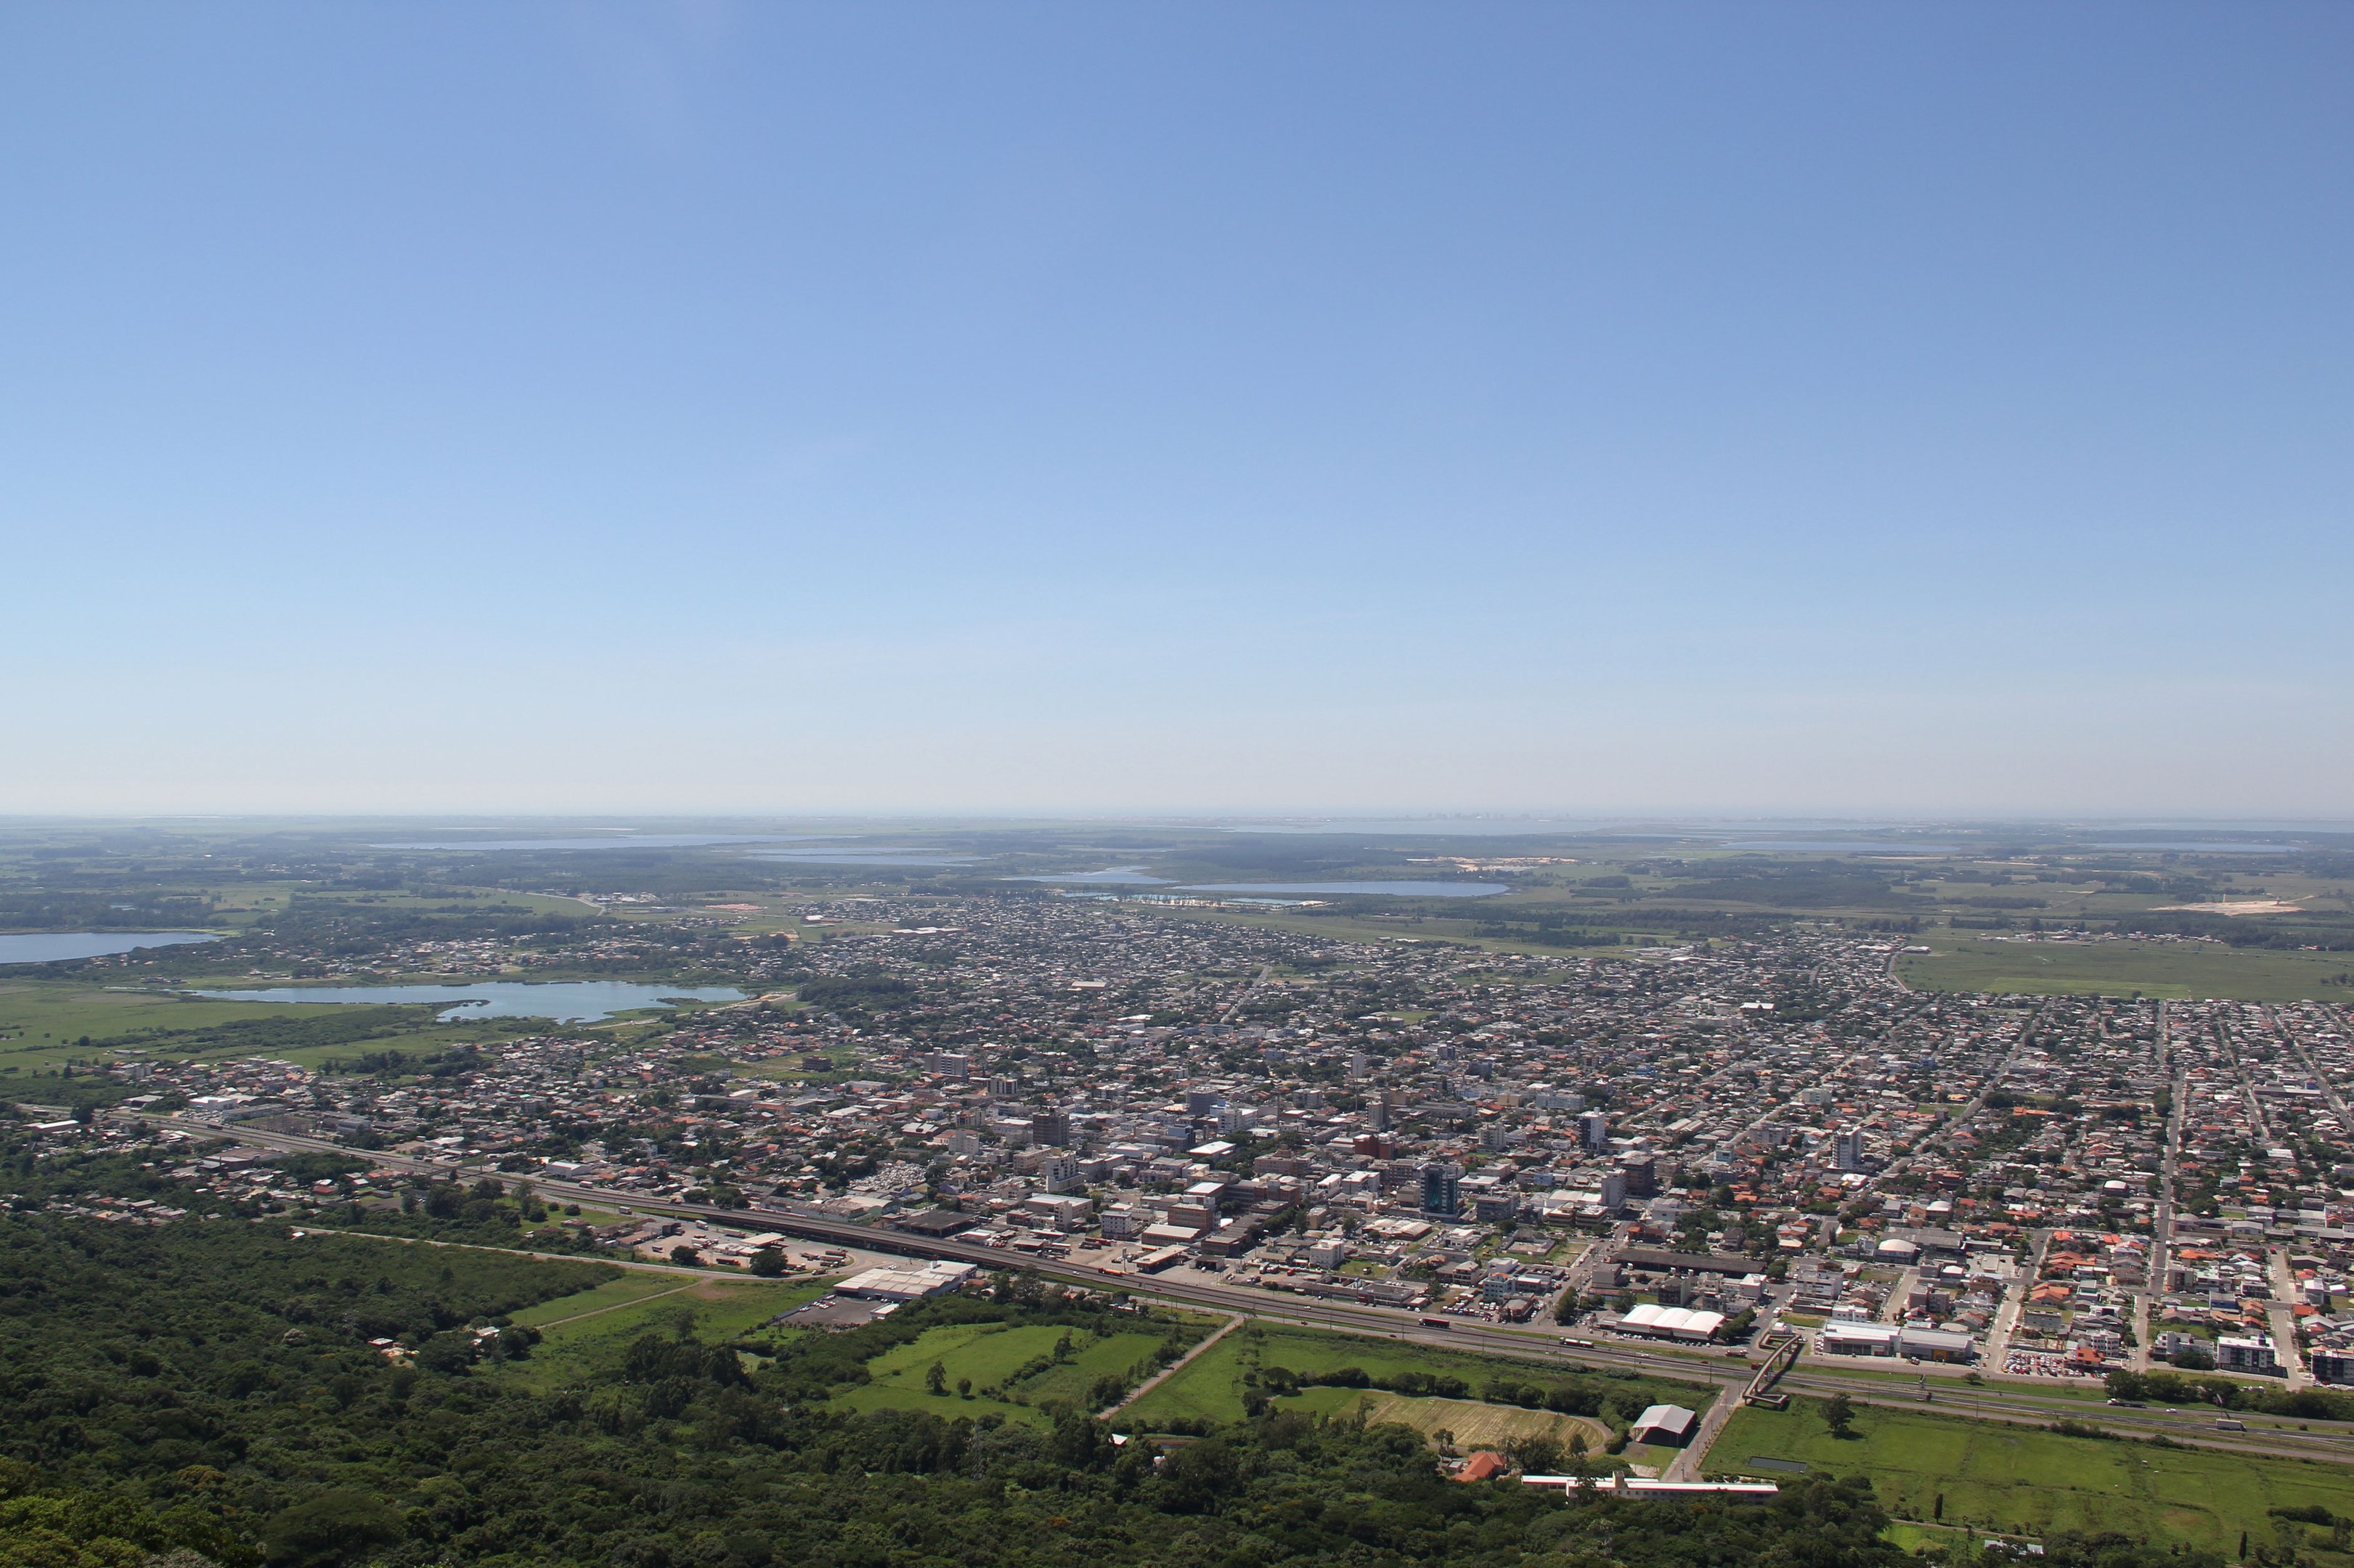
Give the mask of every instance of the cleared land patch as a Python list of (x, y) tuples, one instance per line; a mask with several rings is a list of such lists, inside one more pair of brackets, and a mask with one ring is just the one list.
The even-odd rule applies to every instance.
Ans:
[(1574, 1436), (1583, 1436), (1596, 1458), (1613, 1436), (1610, 1426), (1596, 1419), (1464, 1400), (1409, 1396), (1366, 1390), (1338, 1413), (1362, 1412), (1369, 1424), (1394, 1423), (1411, 1426), (1427, 1435), (1447, 1432), (1454, 1446), (1462, 1449), (1499, 1449), (1518, 1438), (1553, 1439), (1566, 1450)]

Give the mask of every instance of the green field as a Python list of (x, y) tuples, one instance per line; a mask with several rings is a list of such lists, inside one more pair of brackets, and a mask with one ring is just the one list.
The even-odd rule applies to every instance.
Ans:
[[(1281, 1366), (1296, 1372), (1322, 1373), (1354, 1366), (1379, 1379), (1411, 1372), (1458, 1377), (1475, 1388), (1498, 1376), (1545, 1385), (1573, 1376), (1607, 1379), (1610, 1385), (1649, 1403), (1664, 1400), (1704, 1410), (1714, 1393), (1705, 1385), (1574, 1371), (1564, 1366), (1437, 1349), (1405, 1341), (1267, 1325), (1230, 1334), (1123, 1411), (1123, 1418), (1140, 1430), (1151, 1430), (1154, 1423), (1188, 1420), (1224, 1424), (1242, 1419), (1246, 1374), (1262, 1366)], [(1286, 1404), (1320, 1412), (1336, 1412), (1354, 1399), (1361, 1391), (1327, 1387), (1306, 1389)]]
[(559, 1388), (612, 1370), (631, 1340), (650, 1331), (670, 1337), (684, 1326), (705, 1342), (731, 1340), (758, 1328), (772, 1318), (822, 1295), (830, 1282), (768, 1283), (633, 1270), (625, 1279), (608, 1282), (588, 1291), (546, 1302), (517, 1315), (517, 1321), (541, 1328), (545, 1339), (527, 1360), (511, 1364), (501, 1375), (515, 1377), (538, 1389)]
[[(835, 1407), (861, 1411), (885, 1409), (918, 1410), (949, 1418), (994, 1413), (1012, 1420), (1044, 1424), (1044, 1404), (1060, 1400), (1084, 1406), (1091, 1384), (1105, 1375), (1129, 1376), (1166, 1338), (1161, 1332), (1128, 1332), (1101, 1338), (1053, 1326), (1007, 1327), (996, 1324), (969, 1324), (931, 1329), (915, 1341), (889, 1350), (867, 1365), (871, 1381), (834, 1399)], [(1072, 1332), (1075, 1353), (1070, 1361), (1021, 1383), (1013, 1391), (1023, 1403), (985, 1397), (980, 1391), (999, 1384), (1024, 1365), (1050, 1353), (1066, 1332)], [(935, 1396), (926, 1386), (929, 1367), (940, 1363), (948, 1392)], [(971, 1396), (960, 1397), (955, 1390), (960, 1379), (970, 1379)]]
[[(1362, 1412), (1369, 1424), (1394, 1423), (1412, 1426), (1426, 1434), (1448, 1433), (1453, 1446), (1462, 1451), (1500, 1448), (1515, 1438), (1547, 1437), (1567, 1447), (1575, 1436), (1585, 1436), (1591, 1452), (1597, 1457), (1614, 1434), (1607, 1425), (1596, 1419), (1468, 1400), (1405, 1396), (1379, 1391), (1319, 1389), (1277, 1403), (1287, 1407), (1312, 1401), (1341, 1415)], [(1336, 1402), (1318, 1400), (1316, 1396), (1343, 1393), (1351, 1397)]]
[(2273, 1543), (2279, 1523), (2266, 1510), (2319, 1504), (2336, 1513), (2354, 1513), (2354, 1472), (2339, 1466), (2061, 1436), (2036, 1428), (1941, 1417), (1872, 1406), (1858, 1407), (1850, 1440), (1832, 1437), (1816, 1400), (1798, 1400), (1785, 1413), (1745, 1407), (1736, 1412), (1712, 1448), (1704, 1468), (1711, 1475), (1744, 1474), (1753, 1455), (1797, 1460), (1832, 1474), (1869, 1476), (1883, 1506), (1901, 1519), (1927, 1522), (1941, 1494), (1946, 1525), (2040, 1536), (2054, 1531), (2114, 1531), (2230, 1553), (2243, 1529), (2256, 1544)]
[(2354, 1001), (2354, 985), (2340, 978), (2354, 975), (2354, 954), (2234, 948), (2204, 942), (2116, 941), (2078, 944), (1981, 941), (1969, 933), (1934, 932), (1914, 939), (1935, 949), (1926, 955), (1907, 955), (1899, 959), (1899, 976), (1920, 990), (2040, 994), (2141, 996), (2179, 1000), (2211, 998), (2264, 1001), (2306, 1000)]
[(620, 1277), (587, 1290), (543, 1302), (512, 1315), (514, 1323), (546, 1330), (558, 1323), (599, 1314), (692, 1286), (696, 1281), (680, 1275), (633, 1269), (623, 1272)]
[[(52, 1072), (64, 1064), (111, 1060), (125, 1046), (168, 1059), (255, 1053), (314, 1066), (325, 1057), (346, 1057), (391, 1043), (412, 1052), (431, 1052), (451, 1044), (508, 1038), (529, 1031), (532, 1020), (487, 1020), (438, 1024), (423, 1008), (403, 1010), (410, 1018), (364, 1038), (320, 1045), (290, 1044), (259, 1048), (249, 1039), (207, 1040), (200, 1033), (126, 1041), (123, 1047), (98, 1044), (148, 1031), (200, 1032), (236, 1022), (341, 1020), (358, 1010), (340, 1004), (306, 1005), (187, 999), (164, 991), (117, 990), (76, 979), (0, 981), (0, 1074)], [(367, 1009), (368, 1012), (389, 1015), (391, 1009)]]

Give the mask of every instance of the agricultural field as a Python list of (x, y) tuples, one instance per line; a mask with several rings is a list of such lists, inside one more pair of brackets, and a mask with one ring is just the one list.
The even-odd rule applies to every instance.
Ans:
[[(1100, 1379), (1111, 1375), (1132, 1384), (1150, 1375), (1152, 1352), (1165, 1340), (1166, 1332), (1128, 1332), (1100, 1338), (1053, 1326), (1011, 1326), (985, 1323), (935, 1328), (912, 1342), (889, 1351), (868, 1364), (870, 1382), (835, 1398), (835, 1407), (864, 1412), (881, 1409), (918, 1410), (950, 1418), (994, 1413), (1011, 1420), (1044, 1425), (1045, 1404), (1061, 1400), (1087, 1408), (1091, 1388)], [(983, 1391), (999, 1389), (1022, 1368), (1051, 1354), (1065, 1333), (1072, 1334), (1072, 1358), (1002, 1391), (1019, 1397), (1002, 1399)], [(932, 1393), (928, 1387), (930, 1368), (939, 1364), (945, 1393)], [(969, 1395), (957, 1392), (963, 1380), (970, 1383)]]
[[(1230, 1334), (1122, 1412), (1124, 1420), (1140, 1431), (1176, 1420), (1226, 1424), (1243, 1418), (1247, 1377), (1262, 1367), (1282, 1367), (1298, 1373), (1326, 1373), (1354, 1366), (1374, 1380), (1410, 1372), (1456, 1377), (1475, 1388), (1499, 1377), (1547, 1385), (1574, 1377), (1599, 1382), (1641, 1404), (1665, 1401), (1703, 1410), (1715, 1393), (1706, 1385), (1598, 1372), (1365, 1337), (1265, 1325)], [(1313, 1386), (1286, 1399), (1292, 1407), (1331, 1413), (1371, 1391)]]
[(1872, 1406), (1858, 1407), (1850, 1439), (1833, 1437), (1816, 1401), (1799, 1400), (1787, 1412), (1739, 1409), (1717, 1439), (1704, 1467), (1711, 1476), (1746, 1473), (1753, 1457), (1797, 1460), (1834, 1475), (1869, 1475), (1883, 1506), (1900, 1519), (1927, 1525), (1943, 1499), (1942, 1523), (1980, 1531), (2041, 1536), (2056, 1531), (2113, 1531), (2232, 1554), (2243, 1530), (2253, 1543), (2272, 1545), (2285, 1527), (2307, 1553), (2325, 1540), (2269, 1514), (2270, 1509), (2319, 1506), (2338, 1514), (2354, 1513), (2354, 1472), (2338, 1466), (2061, 1435), (2032, 1427), (1956, 1419)]
[(777, 1283), (635, 1270), (624, 1279), (605, 1282), (590, 1290), (541, 1304), (515, 1319), (540, 1330), (545, 1338), (526, 1361), (512, 1363), (500, 1375), (516, 1377), (535, 1389), (559, 1388), (611, 1372), (631, 1341), (650, 1331), (669, 1337), (684, 1330), (706, 1342), (731, 1340), (756, 1330), (773, 1318), (823, 1295), (830, 1282), (814, 1280)]
[(1908, 984), (1919, 990), (2030, 994), (2140, 996), (2175, 1000), (2211, 998), (2264, 1001), (2354, 1001), (2354, 954), (2232, 948), (2211, 942), (2119, 940), (2080, 944), (1982, 940), (1969, 932), (1931, 932), (1911, 939), (1934, 950), (1900, 958), (1897, 973)]

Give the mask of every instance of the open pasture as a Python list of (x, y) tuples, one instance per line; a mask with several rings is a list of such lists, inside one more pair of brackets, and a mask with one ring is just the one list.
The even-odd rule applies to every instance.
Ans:
[[(885, 1409), (918, 1410), (949, 1418), (996, 1413), (1010, 1419), (1043, 1425), (1044, 1404), (1060, 1400), (1086, 1409), (1091, 1386), (1102, 1376), (1126, 1376), (1151, 1355), (1165, 1336), (1152, 1332), (1119, 1333), (1097, 1339), (1083, 1331), (1042, 1325), (1011, 1327), (986, 1323), (947, 1326), (927, 1330), (919, 1339), (883, 1353), (867, 1365), (871, 1382), (843, 1393), (833, 1402), (838, 1407), (862, 1411)], [(994, 1398), (981, 1391), (1001, 1387), (1028, 1364), (1051, 1354), (1066, 1332), (1071, 1335), (1074, 1351), (1069, 1361), (1023, 1380), (1007, 1392), (1020, 1395), (1020, 1402)], [(939, 1365), (945, 1392), (933, 1394), (928, 1385), (933, 1365)], [(968, 1392), (958, 1393), (960, 1381), (970, 1381)]]
[(1929, 954), (1906, 954), (1898, 960), (1898, 977), (1917, 990), (2049, 995), (2133, 995), (2176, 1000), (2211, 998), (2263, 1001), (2307, 1000), (2354, 1001), (2354, 954), (2233, 948), (2205, 941), (2122, 940), (2073, 943), (1984, 940), (1968, 932), (1933, 932), (1912, 940), (1933, 948)]
[[(1800, 1399), (1784, 1413), (1744, 1407), (1735, 1413), (1713, 1446), (1704, 1467), (1710, 1476), (1744, 1473), (1753, 1456), (1797, 1460), (1831, 1474), (1869, 1476), (1883, 1506), (1903, 1520), (1931, 1521), (1943, 1498), (1942, 1523), (2038, 1537), (2058, 1531), (2115, 1531), (2231, 1554), (2243, 1530), (2253, 1543), (2273, 1545), (2283, 1524), (2269, 1509), (2320, 1505), (2338, 1514), (2354, 1514), (2354, 1473), (2340, 1466), (2064, 1436), (2032, 1427), (1941, 1417), (1868, 1405), (1857, 1409), (1851, 1438), (1833, 1437), (1816, 1400)], [(2298, 1534), (2298, 1551), (2310, 1553), (2317, 1543)]]
[(628, 1277), (536, 1307), (517, 1319), (541, 1329), (545, 1338), (526, 1361), (512, 1363), (504, 1373), (537, 1388), (558, 1388), (612, 1372), (631, 1340), (650, 1332), (671, 1338), (683, 1330), (707, 1343), (733, 1339), (758, 1329), (772, 1318), (822, 1295), (829, 1282), (803, 1281), (783, 1283), (633, 1270)]
[[(1263, 1368), (1281, 1367), (1296, 1373), (1323, 1374), (1354, 1367), (1378, 1381), (1413, 1372), (1458, 1378), (1474, 1391), (1498, 1378), (1545, 1386), (1565, 1381), (1591, 1382), (1639, 1404), (1666, 1401), (1704, 1409), (1713, 1392), (1704, 1385), (1586, 1372), (1559, 1364), (1447, 1350), (1409, 1341), (1267, 1325), (1256, 1325), (1227, 1336), (1132, 1404), (1122, 1415), (1138, 1431), (1176, 1420), (1229, 1423), (1242, 1418), (1248, 1378)], [(1336, 1413), (1358, 1395), (1384, 1391), (1311, 1386), (1292, 1396), (1300, 1408)]]

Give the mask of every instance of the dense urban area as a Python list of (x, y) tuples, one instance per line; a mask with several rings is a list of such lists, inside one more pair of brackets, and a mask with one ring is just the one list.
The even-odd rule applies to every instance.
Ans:
[[(1899, 939), (1803, 924), (1754, 940), (1601, 958), (1514, 957), (1400, 942), (1371, 947), (1071, 901), (1021, 897), (885, 908), (868, 901), (812, 903), (803, 930), (746, 966), (760, 998), (707, 1009), (637, 1041), (551, 1033), (403, 1061), (397, 1050), (307, 1068), (263, 1057), (196, 1064), (122, 1051), (105, 1071), (133, 1087), (125, 1109), (184, 1113), (167, 1133), (134, 1120), (41, 1123), (60, 1142), (191, 1141), (186, 1123), (327, 1137), (349, 1147), (562, 1180), (611, 1197), (819, 1214), (1127, 1274), (1210, 1270), (1232, 1284), (1511, 1323), (1537, 1317), (1604, 1334), (1743, 1342), (1790, 1330), (1824, 1355), (1909, 1356), (2056, 1376), (2169, 1363), (2354, 1383), (2354, 1314), (2346, 1309), (2354, 1158), (2343, 1094), (2354, 1086), (2348, 1017), (2339, 1007), (1919, 995), (1889, 978)], [(414, 1206), (415, 1184), (385, 1169), (292, 1192), (250, 1149), (181, 1168), (305, 1211), (327, 1202)], [(756, 1223), (695, 1230), (656, 1219), (597, 1226), (599, 1241), (741, 1264), (771, 1241)], [(396, 956), (504, 973), (533, 957), (477, 942)], [(922, 921), (843, 934), (829, 922)]]
[[(494, 1418), (577, 1424), (626, 1490), (660, 1486), (666, 1441), (804, 1473), (888, 1440), (866, 1468), (993, 1477), (990, 1445), (1032, 1431), (1002, 1462), (1063, 1467), (1054, 1486), (1235, 1520), (1296, 1422), (1325, 1423), (1323, 1465), (1363, 1466), (1357, 1433), (1392, 1430), (1441, 1482), (1669, 1506), (1844, 1509), (1876, 1551), (2232, 1553), (2243, 1517), (2222, 1505), (2137, 1531), (2130, 1498), (2218, 1475), (2142, 1476), (2113, 1499), (2053, 1483), (2022, 1495), (1891, 1454), (1967, 1430), (2071, 1453), (2122, 1441), (2189, 1465), (2243, 1466), (2278, 1562), (2347, 1554), (2354, 1389), (2354, 1022), (2346, 1004), (1930, 989), (1907, 977), (1938, 934), (1901, 913), (1635, 913), (1616, 935), (1437, 925), (1440, 906), (1341, 901), (841, 867), (742, 893), (535, 874), (456, 885), (249, 855), (238, 874), (292, 891), (133, 898), (110, 912), (211, 923), (184, 945), (136, 945), (16, 969), (0, 1183), (13, 1243), (0, 1305), (65, 1301), (77, 1271), (39, 1248), (135, 1249), (154, 1278), (284, 1275), (255, 1323), (303, 1421), (325, 1431), (380, 1378), (440, 1380), (437, 1421), (489, 1422), (496, 1401), (557, 1399)], [(434, 1502), (432, 1474), (395, 1462), (426, 1404), (386, 1404), (337, 1482), (334, 1437), (234, 1438), (254, 1417), (210, 1410), (185, 1443), (101, 1432), (161, 1320), (206, 1308), (143, 1298), (96, 1312), (82, 1392), (28, 1339), (0, 1358), (28, 1414), (0, 1438), (4, 1456), (100, 1487), (217, 1468), (224, 1490), (143, 1481), (143, 1542), (218, 1563), (599, 1561), (595, 1545)], [(800, 1538), (706, 1476), (705, 1532), (676, 1518), (614, 1561), (757, 1567)], [(1409, 875), (1548, 877), (1591, 901), (1695, 872), (1670, 859), (1420, 856)], [(2027, 951), (2221, 939), (1955, 911), (1945, 928)], [(1240, 1466), (1232, 1496), (1175, 1479), (1206, 1442)], [(299, 1393), (302, 1356), (345, 1356), (323, 1396)], [(489, 1005), (517, 991), (576, 1012), (570, 1023)], [(8, 1484), (27, 1508), (49, 1497), (29, 1473)]]

